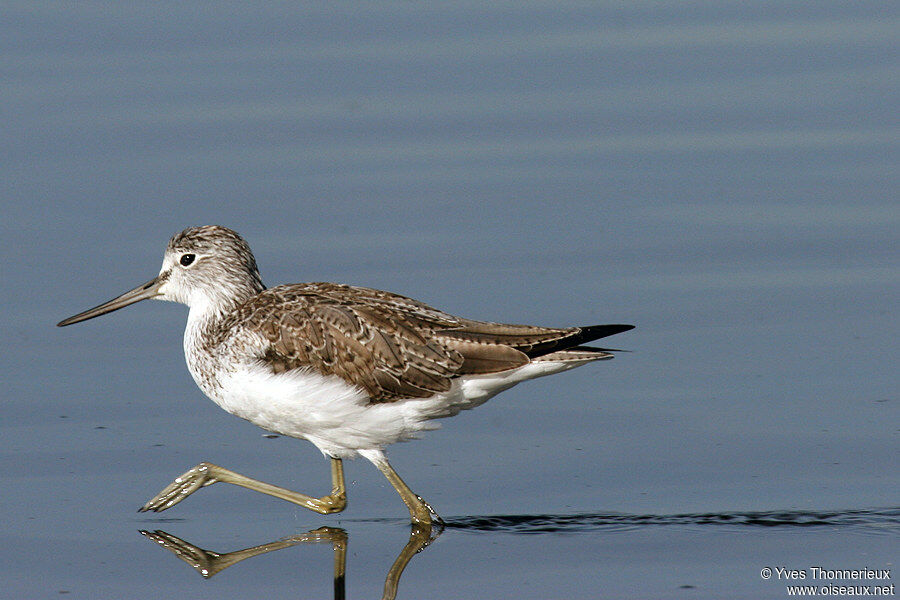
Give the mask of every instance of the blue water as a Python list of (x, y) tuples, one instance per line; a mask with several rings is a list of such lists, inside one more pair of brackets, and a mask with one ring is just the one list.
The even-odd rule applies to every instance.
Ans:
[(244, 560), (207, 579), (137, 531), (160, 531), (220, 555), (331, 526), (347, 538), (346, 576), (340, 584), (349, 599), (379, 597), (388, 571), (411, 537), (403, 506), (383, 477), (362, 460), (347, 464), (349, 507), (328, 518), (233, 486), (212, 487), (154, 517), (134, 512), (174, 477), (203, 459), (306, 493), (325, 494), (329, 480), (327, 461), (307, 442), (264, 438), (262, 431), (221, 411), (196, 389), (182, 362), (183, 307), (151, 302), (60, 331), (54, 323), (155, 276), (167, 237), (189, 225), (219, 223), (239, 230), (253, 247), (266, 283), (328, 280), (388, 289), (471, 318), (552, 325), (628, 322), (638, 326), (608, 344), (629, 350), (611, 361), (518, 386), (417, 441), (390, 448), (393, 466), (449, 523), (444, 533), (408, 562), (397, 598), (784, 598), (788, 582), (759, 576), (762, 568), (895, 569), (900, 554), (897, 372), (900, 190), (900, 9), (891, 2), (669, 3), (635, 2), (222, 4), (12, 2), (0, 8), (0, 244), (3, 401), (0, 405), (1, 598), (337, 597), (331, 543), (300, 543)]

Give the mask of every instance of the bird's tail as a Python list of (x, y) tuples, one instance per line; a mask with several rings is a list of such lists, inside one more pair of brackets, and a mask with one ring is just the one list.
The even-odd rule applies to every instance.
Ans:
[[(587, 342), (617, 334), (635, 328), (629, 324), (605, 324), (574, 328), (570, 334), (546, 342), (535, 344), (524, 352), (532, 359), (544, 357), (549, 354), (559, 354), (567, 350), (572, 355), (578, 354), (605, 353), (619, 351), (614, 349), (598, 348), (581, 345)], [(605, 358), (612, 358), (612, 353), (607, 356), (595, 356), (594, 359)]]

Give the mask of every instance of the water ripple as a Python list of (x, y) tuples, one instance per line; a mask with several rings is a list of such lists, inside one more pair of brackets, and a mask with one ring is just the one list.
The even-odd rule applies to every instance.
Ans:
[(572, 533), (627, 530), (652, 526), (683, 526), (692, 527), (723, 526), (735, 528), (754, 527), (834, 527), (858, 529), (867, 533), (900, 534), (900, 508), (885, 508), (881, 509), (860, 509), (840, 511), (774, 511), (719, 513), (697, 513), (666, 515), (640, 515), (609, 513), (588, 513), (569, 515), (503, 515), (458, 517), (446, 519), (446, 528), (470, 531), (522, 533), (534, 534), (547, 533)]

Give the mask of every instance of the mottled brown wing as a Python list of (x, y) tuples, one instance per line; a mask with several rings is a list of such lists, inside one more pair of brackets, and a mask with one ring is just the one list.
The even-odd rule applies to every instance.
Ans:
[(499, 345), (513, 348), (523, 353), (530, 358), (540, 357), (550, 353), (580, 345), (584, 343), (633, 329), (633, 325), (617, 324), (595, 325), (586, 327), (552, 328), (524, 325), (516, 325), (484, 322), (461, 319), (459, 327), (438, 333), (440, 337), (491, 345)]
[(462, 319), (431, 307), (422, 302), (397, 294), (375, 289), (324, 282), (279, 286), (293, 292), (301, 290), (303, 294), (311, 294), (342, 305), (365, 306), (388, 314), (401, 315), (405, 318), (435, 329), (458, 327)]
[(463, 319), (459, 319), (459, 326), (446, 331), (442, 331), (440, 335), (455, 339), (490, 345), (501, 345), (511, 347), (523, 352), (528, 353), (534, 349), (546, 345), (559, 343), (577, 334), (580, 328), (552, 328), (524, 325), (518, 325), (486, 322)]
[(527, 364), (531, 358), (553, 349), (573, 346), (585, 336), (582, 328), (560, 329), (491, 323), (458, 318), (406, 297), (373, 289), (326, 283), (309, 283), (276, 287), (262, 292), (238, 311), (243, 325), (257, 331), (268, 340), (269, 345), (261, 359), (277, 373), (306, 367), (327, 375), (335, 375), (365, 390), (371, 402), (389, 402), (405, 398), (421, 398), (450, 389), (453, 378), (462, 375), (500, 372)]
[(434, 335), (435, 329), (457, 325), (455, 318), (403, 297), (377, 291), (333, 284), (307, 284), (272, 288), (254, 298), (255, 309), (242, 311), (244, 322), (264, 335), (270, 345), (262, 359), (276, 372), (305, 367), (327, 375), (335, 375), (365, 390), (372, 402), (388, 402), (403, 398), (419, 398), (449, 390), (452, 378), (457, 375), (465, 359), (462, 353), (438, 340)]

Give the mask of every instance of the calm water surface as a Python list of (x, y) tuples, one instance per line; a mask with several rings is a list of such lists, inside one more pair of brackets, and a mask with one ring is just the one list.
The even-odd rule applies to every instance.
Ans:
[[(183, 307), (151, 302), (62, 331), (52, 324), (148, 279), (157, 272), (167, 238), (188, 225), (218, 223), (234, 227), (250, 241), (267, 283), (326, 280), (390, 289), (472, 318), (553, 325), (629, 322), (639, 327), (609, 344), (633, 351), (608, 362), (520, 386), (390, 454), (399, 473), (449, 521), (444, 533), (408, 562), (397, 598), (784, 598), (786, 582), (761, 578), (762, 568), (899, 569), (897, 341), (900, 270), (898, 5), (890, 2), (677, 3), (673, 2), (383, 3), (186, 6), (152, 3), (5, 3), (0, 18), (0, 207), (4, 394), (0, 410), (1, 598), (287, 598), (376, 598), (411, 538), (404, 507), (380, 474), (359, 460), (348, 464), (349, 508), (326, 518), (233, 486), (212, 486), (168, 512), (149, 517), (134, 511), (175, 476), (204, 459), (306, 493), (326, 492), (328, 464), (310, 444), (265, 433), (219, 410), (196, 389), (182, 362)], [(282, 546), (204, 578), (140, 530), (176, 545), (223, 554), (287, 539)], [(333, 544), (346, 547), (346, 578), (335, 586)]]

